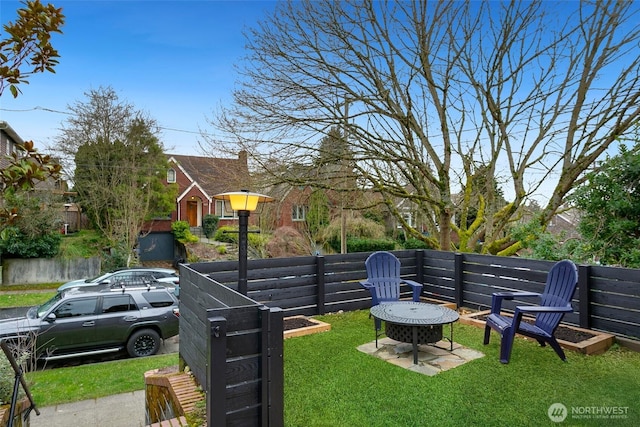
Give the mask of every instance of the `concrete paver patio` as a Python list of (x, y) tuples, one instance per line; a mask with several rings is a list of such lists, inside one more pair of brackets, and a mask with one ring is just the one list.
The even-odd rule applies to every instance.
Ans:
[(378, 348), (375, 341), (358, 346), (358, 350), (362, 352), (379, 358), (393, 364), (412, 371), (429, 376), (435, 375), (443, 371), (454, 368), (472, 360), (484, 357), (484, 354), (478, 351), (464, 347), (454, 342), (452, 351), (447, 350), (451, 344), (447, 341), (440, 341), (432, 345), (418, 345), (418, 364), (414, 366), (413, 361), (412, 344), (396, 341), (385, 337), (378, 340)]

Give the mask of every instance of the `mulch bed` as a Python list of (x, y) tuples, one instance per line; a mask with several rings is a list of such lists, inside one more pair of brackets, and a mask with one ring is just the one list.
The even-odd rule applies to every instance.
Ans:
[[(556, 330), (554, 335), (557, 339), (573, 343), (578, 343), (587, 340), (596, 336), (596, 334), (580, 331), (560, 325)], [(484, 316), (478, 316), (477, 319), (484, 321), (486, 320), (486, 315)]]
[(302, 328), (317, 325), (305, 318), (301, 317), (294, 317), (292, 318), (288, 318), (284, 319), (284, 323), (283, 327), (285, 331), (289, 330), (298, 329)]
[(596, 336), (597, 335), (593, 334), (564, 327), (565, 326), (560, 325), (554, 334), (556, 338), (562, 340), (573, 343), (578, 343), (587, 340)]

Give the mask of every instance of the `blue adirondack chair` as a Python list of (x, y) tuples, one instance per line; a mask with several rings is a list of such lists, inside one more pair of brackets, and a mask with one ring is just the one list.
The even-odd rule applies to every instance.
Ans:
[[(360, 282), (362, 286), (370, 291), (372, 298), (372, 307), (384, 302), (394, 301), (398, 301), (400, 297), (400, 284), (408, 284), (412, 289), (412, 300), (416, 302), (420, 302), (420, 296), (423, 285), (414, 281), (400, 278), (400, 262), (396, 256), (389, 252), (383, 251), (373, 252), (366, 260), (365, 263), (367, 274), (367, 279)], [(376, 319), (375, 326), (377, 331), (381, 329), (381, 322)]]
[[(566, 357), (554, 334), (565, 313), (569, 313), (573, 311), (571, 303), (576, 287), (578, 279), (577, 269), (574, 263), (568, 260), (564, 260), (555, 264), (548, 273), (545, 287), (542, 294), (527, 292), (503, 292), (493, 293), (491, 313), (486, 320), (484, 339), (484, 345), (489, 343), (491, 329), (496, 330), (501, 336), (500, 362), (505, 363), (509, 362), (514, 337), (516, 333), (536, 339), (542, 347), (548, 342), (562, 360), (566, 362)], [(540, 297), (540, 305), (534, 306), (523, 305), (517, 306), (513, 317), (501, 316), (501, 305), (503, 300), (510, 300), (523, 297)], [(522, 320), (523, 314), (536, 317), (534, 324)]]

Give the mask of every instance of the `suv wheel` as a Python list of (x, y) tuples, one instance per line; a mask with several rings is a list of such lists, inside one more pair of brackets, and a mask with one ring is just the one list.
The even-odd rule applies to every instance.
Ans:
[(158, 333), (151, 329), (143, 329), (137, 331), (132, 334), (127, 343), (127, 352), (132, 357), (142, 357), (156, 354), (160, 346), (160, 337)]

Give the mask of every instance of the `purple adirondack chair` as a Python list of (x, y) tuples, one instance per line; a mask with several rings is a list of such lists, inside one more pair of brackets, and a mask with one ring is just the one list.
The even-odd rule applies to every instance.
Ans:
[[(548, 342), (562, 360), (566, 362), (566, 357), (554, 334), (565, 313), (569, 313), (573, 311), (571, 303), (576, 287), (578, 279), (577, 269), (574, 263), (568, 260), (564, 260), (555, 264), (548, 273), (545, 287), (542, 294), (529, 292), (503, 292), (493, 293), (491, 313), (486, 320), (484, 339), (484, 345), (489, 343), (491, 329), (496, 330), (501, 336), (500, 362), (509, 363), (514, 337), (516, 333), (536, 339), (542, 347)], [(517, 306), (513, 318), (501, 315), (501, 305), (503, 300), (511, 300), (522, 297), (540, 297), (540, 305), (534, 306), (523, 305)], [(534, 324), (522, 320), (523, 314), (536, 317)]]
[[(400, 278), (400, 262), (396, 256), (389, 252), (383, 251), (373, 252), (366, 260), (365, 263), (367, 274), (367, 279), (360, 282), (362, 286), (370, 291), (372, 298), (372, 307), (384, 302), (394, 301), (398, 301), (400, 297), (400, 284), (408, 284), (412, 289), (412, 300), (416, 302), (420, 302), (420, 296), (423, 285), (414, 281)], [(380, 330), (380, 321), (376, 319), (375, 330)]]

